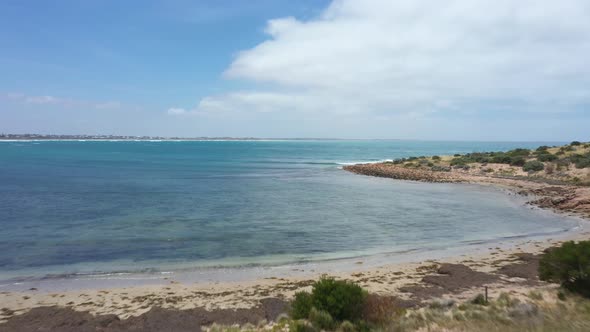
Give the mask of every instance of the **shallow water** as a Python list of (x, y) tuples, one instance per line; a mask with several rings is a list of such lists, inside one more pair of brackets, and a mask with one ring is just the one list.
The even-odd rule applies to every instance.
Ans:
[(417, 183), (359, 176), (340, 170), (339, 165), (418, 155), (437, 155), (559, 144), (554, 142), (519, 143), (385, 141), (254, 141), (212, 142), (0, 142), (0, 279), (45, 276), (49, 274), (98, 273), (117, 271), (150, 271), (164, 268), (210, 266), (238, 266), (264, 264), (280, 264), (420, 249), (446, 248), (475, 242), (507, 237), (560, 232), (575, 225), (553, 215), (533, 210), (498, 190), (479, 186)]

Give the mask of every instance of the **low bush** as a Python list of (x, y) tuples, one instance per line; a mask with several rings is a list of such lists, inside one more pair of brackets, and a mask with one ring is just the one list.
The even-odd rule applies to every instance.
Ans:
[(574, 164), (575, 164), (576, 168), (580, 169), (590, 167), (590, 153), (585, 153), (587, 154), (573, 154), (569, 156), (569, 157), (565, 159)]
[(327, 312), (322, 310), (319, 310), (314, 307), (310, 311), (309, 316), (309, 320), (313, 326), (323, 330), (332, 330), (335, 324), (333, 319), (331, 315)]
[(569, 144), (572, 146), (578, 146), (582, 145), (582, 143), (578, 141), (574, 141)]
[(517, 157), (511, 157), (510, 165), (513, 166), (524, 166), (526, 163), (526, 161), (524, 157), (520, 156), (515, 156)]
[(291, 323), (289, 327), (289, 331), (298, 332), (317, 332), (317, 331), (311, 323), (305, 320), (296, 320)]
[(349, 321), (345, 321), (340, 324), (338, 331), (343, 332), (355, 332), (356, 330), (356, 328), (354, 324), (353, 324)]
[(517, 149), (511, 150), (505, 153), (508, 155), (512, 157), (528, 157), (530, 154), (530, 150), (526, 149), (519, 148)]
[(543, 170), (545, 167), (543, 163), (539, 161), (535, 160), (531, 161), (529, 161), (524, 164), (523, 166), (523, 170), (529, 172), (537, 172)]
[(505, 154), (502, 153), (494, 155), (494, 156), (491, 161), (492, 163), (509, 164), (511, 163), (512, 159), (511, 157)]
[(313, 285), (312, 296), (313, 304), (317, 309), (326, 311), (335, 319), (340, 321), (347, 320), (354, 321), (360, 318), (365, 300), (367, 296), (367, 292), (358, 285), (352, 282), (345, 281), (327, 277), (323, 277)]
[(542, 153), (537, 155), (537, 159), (542, 162), (546, 162), (553, 161), (557, 160), (558, 158), (556, 155), (548, 153)]
[(590, 158), (585, 158), (580, 160), (575, 163), (576, 168), (581, 169), (586, 168), (590, 168)]
[(488, 304), (483, 294), (478, 294), (476, 297), (471, 300), (471, 304), (480, 305), (486, 305)]
[(346, 320), (353, 321), (358, 321), (361, 317), (367, 296), (367, 292), (358, 285), (354, 283), (346, 281), (338, 280), (328, 277), (323, 277), (317, 281), (313, 285), (311, 294), (306, 292), (297, 292), (291, 306), (291, 315), (294, 319), (311, 318), (313, 312), (315, 319), (322, 320), (326, 318), (322, 312), (326, 313), (333, 319), (340, 322)]
[(294, 319), (305, 319), (309, 317), (310, 312), (313, 305), (313, 300), (311, 294), (307, 292), (296, 292), (294, 299), (291, 304), (291, 317)]
[(433, 158), (431, 159), (436, 160), (441, 160), (441, 157), (437, 155), (431, 157)]
[(541, 258), (539, 268), (539, 275), (541, 280), (558, 283), (564, 288), (570, 291), (586, 297), (590, 297), (590, 241), (581, 241), (577, 243), (570, 241), (564, 243), (559, 247), (547, 251)]

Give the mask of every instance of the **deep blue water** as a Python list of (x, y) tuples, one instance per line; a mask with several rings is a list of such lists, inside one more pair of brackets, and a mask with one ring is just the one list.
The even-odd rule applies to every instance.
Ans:
[(339, 169), (341, 164), (422, 155), (440, 155), (478, 151), (491, 151), (559, 144), (555, 142), (518, 143), (389, 141), (260, 141), (186, 142), (0, 142), (0, 277), (96, 271), (138, 270), (157, 268), (162, 264), (192, 266), (207, 264), (265, 264), (350, 256), (428, 247), (446, 247), (470, 241), (561, 230), (571, 226), (550, 215), (533, 212), (495, 189), (466, 185), (414, 183), (354, 175)]

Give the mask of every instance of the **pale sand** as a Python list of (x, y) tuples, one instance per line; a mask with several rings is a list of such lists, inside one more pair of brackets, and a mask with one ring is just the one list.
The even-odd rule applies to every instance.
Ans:
[[(250, 308), (256, 306), (260, 299), (271, 297), (290, 299), (296, 291), (309, 290), (311, 281), (317, 279), (322, 273), (309, 271), (305, 276), (257, 279), (248, 281), (215, 283), (182, 283), (170, 279), (164, 284), (114, 288), (78, 290), (54, 293), (43, 290), (32, 290), (0, 293), (0, 313), (2, 321), (13, 315), (25, 313), (32, 308), (42, 306), (59, 306), (70, 307), (78, 311), (87, 311), (93, 314), (115, 314), (123, 318), (139, 315), (148, 311), (154, 306), (167, 308), (186, 309), (201, 307), (209, 309), (238, 308)], [(407, 298), (409, 294), (398, 292), (399, 287), (420, 282), (422, 276), (433, 273), (434, 263), (462, 263), (476, 271), (489, 272), (515, 261), (513, 254), (522, 252), (538, 253), (547, 248), (567, 240), (590, 239), (590, 233), (587, 229), (582, 232), (573, 233), (551, 240), (523, 240), (505, 248), (497, 247), (478, 247), (464, 254), (437, 260), (383, 265), (379, 267), (364, 267), (364, 260), (356, 261), (357, 268), (351, 271), (329, 274), (338, 278), (354, 280), (371, 292), (384, 295), (393, 295)], [(555, 288), (555, 285), (527, 286), (514, 279), (514, 283), (500, 283), (489, 285), (490, 296), (494, 297), (503, 292), (509, 292), (515, 295), (525, 295), (532, 289), (540, 289)], [(481, 292), (481, 288), (466, 290), (456, 294), (450, 294), (443, 297), (461, 300), (468, 299)]]

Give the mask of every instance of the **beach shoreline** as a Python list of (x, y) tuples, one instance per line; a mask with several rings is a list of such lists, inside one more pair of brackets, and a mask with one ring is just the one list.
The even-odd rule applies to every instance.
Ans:
[[(461, 301), (466, 300), (481, 292), (484, 285), (490, 288), (490, 296), (494, 297), (505, 291), (515, 296), (525, 296), (532, 290), (550, 290), (558, 287), (539, 281), (537, 274), (538, 256), (545, 250), (564, 242), (590, 239), (589, 214), (587, 208), (588, 188), (511, 178), (499, 178), (458, 171), (440, 175), (433, 172), (411, 172), (390, 163), (373, 163), (343, 166), (343, 170), (358, 174), (413, 181), (464, 183), (498, 188), (523, 203), (530, 204), (532, 209), (542, 209), (544, 213), (555, 213), (557, 218), (574, 218), (580, 226), (565, 232), (492, 241), (444, 250), (440, 248), (408, 255), (402, 260), (394, 253), (330, 261), (246, 269), (215, 270), (209, 277), (204, 270), (181, 273), (162, 274), (156, 277), (147, 275), (142, 279), (135, 275), (127, 279), (123, 276), (104, 278), (88, 278), (48, 279), (23, 283), (12, 289), (0, 289), (0, 324), (40, 307), (50, 307), (57, 311), (66, 310), (78, 313), (84, 312), (95, 316), (114, 315), (122, 320), (149, 315), (160, 309), (178, 312), (198, 309), (216, 316), (219, 311), (260, 310), (266, 301), (279, 301), (283, 310), (296, 291), (309, 290), (312, 282), (324, 274), (357, 282), (371, 293), (386, 296), (394, 296), (408, 306), (421, 306), (435, 299), (443, 298)], [(229, 278), (219, 278), (221, 270)]]

